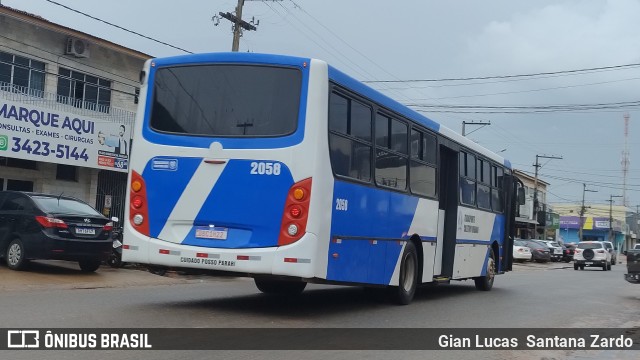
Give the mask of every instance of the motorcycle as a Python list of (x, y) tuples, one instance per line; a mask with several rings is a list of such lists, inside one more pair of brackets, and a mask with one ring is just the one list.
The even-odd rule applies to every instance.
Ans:
[[(123, 240), (123, 232), (121, 227), (115, 228), (112, 231), (112, 237), (113, 241), (112, 246), (112, 251), (107, 261), (108, 265), (114, 268), (120, 268), (124, 266), (124, 263), (122, 262)], [(118, 220), (115, 216), (112, 220), (114, 224), (118, 222)]]

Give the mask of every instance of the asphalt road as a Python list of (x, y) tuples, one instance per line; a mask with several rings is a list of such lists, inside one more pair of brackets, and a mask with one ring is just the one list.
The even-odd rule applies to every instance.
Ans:
[[(623, 281), (624, 265), (615, 265), (612, 272), (593, 269), (578, 271), (557, 264), (546, 266), (530, 264), (517, 266), (516, 271), (498, 277), (491, 292), (476, 291), (471, 281), (420, 289), (410, 306), (397, 306), (371, 296), (359, 288), (310, 285), (300, 298), (292, 299), (273, 298), (259, 293), (250, 279), (238, 278), (223, 279), (194, 277), (176, 278), (159, 277), (136, 270), (101, 270), (91, 279), (71, 268), (59, 270), (67, 280), (62, 288), (56, 284), (37, 287), (0, 287), (0, 322), (4, 328), (46, 327), (117, 328), (163, 327), (167, 328), (206, 327), (359, 328), (488, 328), (496, 327), (553, 328), (557, 327), (596, 328), (640, 326), (640, 287)], [(91, 359), (155, 359), (229, 358), (236, 359), (271, 358), (284, 359), (369, 358), (373, 359), (404, 358), (473, 359), (541, 359), (640, 358), (640, 353), (629, 351), (590, 352), (578, 351), (501, 351), (406, 351), (351, 351), (277, 351), (157, 352), (99, 351), (91, 353)], [(88, 352), (78, 351), (35, 352), (10, 352), (0, 359), (86, 359)], [(19, 276), (40, 276), (51, 270), (47, 267), (37, 267), (31, 272)], [(0, 268), (0, 283), (13, 276), (13, 272)], [(80, 288), (67, 286), (75, 276)]]

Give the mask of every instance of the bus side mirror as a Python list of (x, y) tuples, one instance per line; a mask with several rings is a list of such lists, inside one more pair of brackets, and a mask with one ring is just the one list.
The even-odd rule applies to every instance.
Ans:
[(520, 187), (517, 191), (517, 196), (518, 204), (520, 205), (524, 205), (525, 203), (525, 193), (524, 188)]

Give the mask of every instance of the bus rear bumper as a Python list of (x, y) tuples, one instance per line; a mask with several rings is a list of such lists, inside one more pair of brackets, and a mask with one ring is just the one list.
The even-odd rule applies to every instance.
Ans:
[(125, 245), (123, 249), (123, 261), (172, 268), (185, 268), (232, 272), (250, 275), (272, 275), (311, 278), (315, 276), (315, 263), (313, 255), (316, 251), (317, 238), (315, 234), (307, 233), (298, 241), (289, 245), (277, 247), (236, 249), (208, 248), (173, 243), (129, 232), (125, 237)]

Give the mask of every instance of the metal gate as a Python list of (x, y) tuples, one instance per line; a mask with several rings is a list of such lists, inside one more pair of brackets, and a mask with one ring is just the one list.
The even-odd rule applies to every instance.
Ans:
[(108, 217), (117, 217), (119, 220), (119, 224), (113, 224), (117, 227), (121, 227), (124, 220), (125, 204), (126, 197), (127, 179), (128, 174), (126, 173), (104, 170), (100, 170), (98, 174), (98, 178), (96, 204), (96, 209)]

